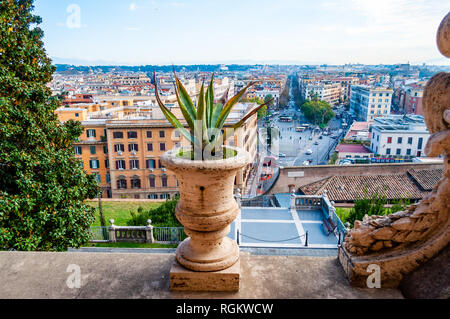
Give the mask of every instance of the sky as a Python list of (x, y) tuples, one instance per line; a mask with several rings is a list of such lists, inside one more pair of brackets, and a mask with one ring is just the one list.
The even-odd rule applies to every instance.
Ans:
[(35, 13), (43, 18), (42, 28), (45, 33), (44, 39), (46, 50), (55, 63), (87, 65), (103, 64), (120, 65), (213, 64), (252, 64), (256, 63), (279, 64), (341, 64), (352, 63), (375, 64), (393, 64), (400, 63), (450, 65), (450, 59), (443, 58), (436, 46), (436, 34), (439, 24), (450, 8), (450, 0), (216, 0), (35, 0)]

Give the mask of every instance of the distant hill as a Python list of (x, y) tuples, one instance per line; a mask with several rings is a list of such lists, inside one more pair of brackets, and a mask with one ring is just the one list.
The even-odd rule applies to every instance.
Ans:
[[(95, 71), (99, 70), (105, 73), (113, 71), (122, 71), (139, 72), (152, 73), (153, 71), (160, 72), (171, 72), (175, 67), (175, 71), (179, 72), (186, 71), (190, 72), (194, 71), (207, 72), (216, 72), (220, 70), (221, 65), (179, 65), (171, 66), (173, 65), (161, 66), (156, 65), (134, 66), (110, 66), (106, 65), (90, 66), (79, 66), (67, 64), (56, 64), (56, 71), (61, 73), (70, 74), (74, 74), (80, 72), (86, 73), (91, 71)], [(227, 65), (229, 71), (245, 71), (259, 65), (239, 65), (236, 64), (232, 65)]]

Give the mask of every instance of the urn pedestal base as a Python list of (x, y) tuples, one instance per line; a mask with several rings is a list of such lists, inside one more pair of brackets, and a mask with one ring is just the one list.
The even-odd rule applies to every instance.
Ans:
[(195, 291), (236, 292), (239, 290), (240, 276), (240, 259), (232, 266), (224, 270), (212, 272), (197, 272), (186, 269), (175, 260), (170, 271), (170, 289), (173, 291)]

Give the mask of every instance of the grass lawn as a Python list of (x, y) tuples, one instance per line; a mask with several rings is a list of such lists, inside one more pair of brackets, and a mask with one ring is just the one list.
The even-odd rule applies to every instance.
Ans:
[[(106, 226), (109, 226), (109, 220), (114, 218), (114, 224), (118, 226), (126, 226), (128, 221), (131, 217), (130, 212), (132, 211), (137, 212), (138, 208), (141, 207), (145, 210), (148, 210), (159, 206), (163, 203), (143, 202), (106, 202), (102, 201), (102, 205), (104, 217), (106, 222)], [(94, 224), (91, 226), (101, 226), (99, 218), (98, 205), (98, 201), (87, 202), (96, 209), (95, 220)]]
[(118, 243), (90, 243), (84, 246), (85, 247), (97, 247), (118, 248), (177, 248), (178, 245), (174, 244), (160, 244), (154, 243), (156, 244), (146, 243), (133, 243), (122, 242)]

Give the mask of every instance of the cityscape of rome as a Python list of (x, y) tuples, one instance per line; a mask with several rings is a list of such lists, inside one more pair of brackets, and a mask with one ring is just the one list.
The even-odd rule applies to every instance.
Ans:
[(449, 153), (450, 149), (450, 10), (444, 1), (289, 1), (231, 1), (223, 6), (209, 1), (111, 0), (80, 1), (5, 0), (0, 3), (0, 261), (0, 299), (157, 299), (151, 307), (166, 307), (170, 316), (198, 315), (208, 317), (253, 314), (287, 316), (288, 299), (450, 299), (449, 263), (450, 215)]

